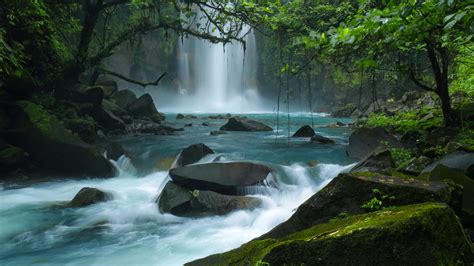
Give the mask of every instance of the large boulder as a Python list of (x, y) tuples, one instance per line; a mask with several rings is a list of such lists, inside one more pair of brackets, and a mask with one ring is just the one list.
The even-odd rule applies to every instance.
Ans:
[(308, 125), (305, 125), (296, 131), (292, 137), (311, 137), (315, 135), (316, 134), (312, 128)]
[(446, 182), (451, 185), (454, 184), (461, 187), (461, 192), (460, 201), (457, 206), (453, 206), (460, 217), (463, 224), (467, 227), (474, 227), (474, 180), (466, 176), (463, 172), (458, 169), (450, 168), (442, 164), (438, 164), (429, 172), (423, 172), (420, 177), (431, 181)]
[(237, 117), (231, 117), (225, 125), (220, 128), (220, 130), (227, 131), (272, 131), (274, 130), (270, 127), (258, 121), (253, 120), (245, 118)]
[(390, 151), (386, 149), (377, 149), (360, 162), (352, 168), (351, 172), (378, 172), (386, 170), (394, 167), (394, 165)]
[(120, 108), (125, 109), (133, 102), (137, 100), (136, 94), (129, 90), (121, 90), (117, 92), (111, 97), (111, 101), (118, 105)]
[(158, 113), (154, 104), (152, 97), (148, 94), (144, 94), (141, 96), (136, 100), (132, 102), (127, 106), (127, 110), (135, 117), (150, 117), (155, 114)]
[(353, 173), (355, 174), (341, 174), (336, 177), (325, 187), (303, 203), (289, 219), (262, 236), (260, 239), (267, 238), (280, 238), (293, 233), (327, 221), (341, 213), (354, 214), (359, 214), (368, 210), (361, 206), (375, 198), (383, 202), (380, 207), (405, 205), (431, 201), (450, 202), (451, 198), (451, 193), (448, 185), (440, 182), (427, 182), (414, 179), (408, 179), (392, 176), (386, 176), (379, 174), (365, 176), (361, 174)]
[(164, 213), (170, 213), (179, 216), (194, 216), (217, 215), (223, 215), (235, 210), (248, 209), (253, 209), (259, 207), (261, 204), (261, 200), (255, 197), (239, 196), (234, 196), (224, 195), (211, 191), (193, 190), (191, 191), (177, 185), (170, 181), (165, 186), (158, 200), (159, 210)]
[(270, 239), (254, 240), (236, 249), (224, 253), (212, 255), (208, 257), (185, 264), (188, 265), (445, 265), (470, 264), (472, 257), (470, 243), (452, 210), (444, 204), (436, 203), (425, 203), (391, 208), (366, 214), (337, 218), (323, 224), (317, 225), (300, 232), (288, 236), (282, 239)]
[(110, 159), (117, 161), (122, 155), (127, 155), (127, 153), (126, 151), (121, 144), (120, 144), (116, 142), (112, 141), (108, 143), (105, 148), (107, 158)]
[(399, 148), (403, 147), (402, 143), (384, 129), (382, 128), (358, 128), (353, 132), (349, 138), (349, 144), (347, 148), (347, 152), (348, 156), (357, 159), (362, 159), (366, 157), (372, 153), (375, 149), (379, 147), (390, 148)]
[(41, 106), (27, 101), (22, 101), (17, 104), (15, 110), (16, 119), (12, 121), (11, 127), (15, 130), (15, 134), (10, 135), (11, 142), (27, 151), (35, 164), (44, 169), (51, 170), (61, 175), (82, 176), (109, 177), (113, 175), (115, 171), (111, 163), (101, 155), (97, 149), (81, 140), (78, 136), (74, 135), (62, 126), (62, 125), (54, 116), (50, 114)]
[(27, 167), (29, 164), (29, 157), (27, 153), (22, 149), (13, 145), (7, 144), (0, 140), (0, 172), (6, 172), (15, 170), (21, 168)]
[(96, 203), (103, 202), (104, 202), (111, 199), (112, 195), (95, 188), (85, 187), (84, 187), (77, 193), (70, 203), (69, 206), (74, 207), (83, 207), (91, 205)]
[(452, 153), (446, 155), (441, 159), (436, 161), (429, 165), (424, 169), (423, 168), (422, 174), (431, 172), (435, 167), (439, 165), (443, 165), (449, 168), (458, 170), (462, 172), (467, 175), (470, 175), (469, 171), (470, 167), (473, 167), (474, 163), (474, 153), (459, 150)]
[(176, 167), (180, 167), (192, 164), (197, 162), (201, 159), (207, 155), (216, 153), (213, 150), (204, 144), (202, 143), (198, 143), (200, 144), (194, 144), (182, 150), (178, 157), (176, 161)]
[(173, 181), (177, 184), (188, 189), (208, 190), (217, 192), (222, 194), (233, 195), (238, 195), (242, 193), (241, 188), (261, 184), (267, 177), (271, 173), (271, 169), (263, 165), (247, 162), (230, 162), (226, 163), (216, 162), (212, 163), (189, 165), (187, 166), (171, 169), (169, 174)]
[(102, 103), (102, 106), (104, 110), (111, 112), (115, 115), (120, 117), (121, 116), (127, 115), (127, 111), (119, 106), (115, 103), (111, 101), (104, 99)]

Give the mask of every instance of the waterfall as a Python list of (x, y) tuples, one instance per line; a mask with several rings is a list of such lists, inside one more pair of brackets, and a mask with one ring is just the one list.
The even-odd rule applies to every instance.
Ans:
[(246, 51), (241, 43), (234, 42), (225, 44), (215, 44), (192, 36), (180, 37), (177, 52), (178, 63), (177, 88), (158, 99), (160, 110), (186, 112), (217, 112), (215, 113), (262, 111), (262, 103), (258, 91), (256, 74), (257, 68), (257, 49), (255, 36), (253, 31), (248, 25), (244, 25), (241, 33), (246, 43)]

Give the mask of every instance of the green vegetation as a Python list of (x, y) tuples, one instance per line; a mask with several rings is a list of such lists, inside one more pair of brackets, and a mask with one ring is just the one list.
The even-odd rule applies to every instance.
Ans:
[[(380, 263), (385, 262), (383, 253), (388, 253), (387, 258), (401, 262), (429, 261), (436, 264), (454, 264), (461, 260), (464, 254), (469, 252), (466, 240), (453, 212), (446, 205), (435, 203), (425, 203), (398, 207), (393, 207), (371, 213), (334, 219), (327, 223), (320, 224), (278, 240), (272, 239), (255, 240), (241, 246), (241, 247), (225, 253), (215, 255), (196, 261), (190, 264), (201, 265), (211, 263), (230, 265), (252, 265), (260, 262), (268, 262), (272, 264), (281, 264), (290, 262), (296, 264), (302, 264), (317, 260), (322, 263), (335, 262), (343, 263), (343, 261), (374, 262), (380, 259)], [(407, 241), (413, 241), (411, 245), (425, 245), (424, 248), (416, 249), (411, 256), (391, 253), (392, 248), (384, 249), (378, 240), (383, 234), (385, 238), (385, 242), (393, 238), (390, 243), (392, 247), (397, 246)], [(344, 250), (349, 253), (339, 257), (330, 256), (338, 249), (350, 246), (357, 246), (353, 253), (349, 250)], [(365, 260), (357, 255), (364, 254), (371, 254), (376, 257)], [(438, 233), (441, 224), (445, 230), (443, 234)]]
[(388, 206), (390, 206), (390, 201), (391, 201), (395, 200), (395, 196), (391, 195), (383, 195), (381, 191), (378, 189), (374, 188), (371, 193), (373, 197), (368, 201), (361, 205), (361, 208), (365, 209), (369, 211), (374, 211), (386, 208)]

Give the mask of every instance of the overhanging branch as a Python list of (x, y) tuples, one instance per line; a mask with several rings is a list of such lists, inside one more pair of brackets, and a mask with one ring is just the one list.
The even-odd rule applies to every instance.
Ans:
[(131, 83), (144, 87), (144, 88), (148, 86), (158, 86), (158, 85), (161, 80), (166, 74), (166, 72), (165, 72), (158, 77), (156, 81), (152, 82), (143, 82), (132, 79), (123, 75), (109, 70), (103, 69), (99, 69), (97, 70), (103, 74), (111, 75), (121, 79), (130, 83)]
[(424, 84), (416, 78), (413, 70), (410, 70), (410, 77), (411, 79), (416, 85), (425, 90), (433, 92), (437, 92), (434, 89)]

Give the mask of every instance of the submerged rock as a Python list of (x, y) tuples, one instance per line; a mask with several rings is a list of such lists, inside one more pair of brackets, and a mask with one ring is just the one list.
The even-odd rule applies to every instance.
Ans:
[(304, 125), (296, 131), (292, 137), (311, 137), (315, 135), (316, 134), (312, 128), (308, 125)]
[(225, 125), (220, 128), (220, 130), (227, 131), (272, 131), (274, 130), (270, 127), (258, 121), (240, 117), (231, 117)]
[(261, 204), (261, 200), (255, 197), (223, 195), (215, 192), (210, 191), (194, 190), (191, 191), (177, 185), (171, 181), (166, 184), (158, 200), (160, 212), (169, 213), (179, 216), (194, 216), (217, 215), (223, 215), (235, 210), (248, 209), (253, 209), (259, 207)]
[(18, 103), (17, 117), (11, 127), (17, 129), (15, 135), (11, 137), (15, 144), (28, 152), (34, 163), (44, 169), (51, 170), (61, 175), (80, 176), (109, 177), (113, 175), (115, 171), (113, 166), (107, 159), (102, 156), (96, 148), (82, 141), (78, 136), (74, 135), (62, 126), (58, 120), (39, 105), (29, 102), (24, 101)]
[(334, 219), (326, 223), (314, 226), (303, 231), (288, 236), (282, 239), (270, 239), (254, 240), (236, 249), (223, 253), (214, 255), (185, 264), (188, 265), (257, 265), (261, 264), (278, 265), (424, 265), (443, 265), (468, 264), (472, 256), (469, 242), (453, 212), (447, 205), (436, 203), (424, 203), (399, 207), (395, 207), (371, 213)]
[(238, 195), (241, 188), (261, 184), (267, 177), (271, 173), (271, 169), (266, 166), (258, 164), (246, 162), (233, 162), (225, 163), (215, 162), (213, 163), (190, 165), (183, 167), (171, 169), (169, 174), (174, 182), (179, 185), (188, 189), (208, 190), (229, 195)]
[(204, 157), (210, 154), (214, 154), (215, 152), (210, 148), (204, 144), (202, 143), (198, 143), (200, 144), (194, 144), (182, 150), (178, 157), (176, 161), (176, 167), (181, 167), (198, 162), (200, 160)]
[(227, 134), (227, 132), (219, 130), (220, 131), (212, 131), (211, 130), (210, 135), (215, 136)]
[(182, 114), (178, 113), (176, 116), (176, 119), (183, 119), (186, 117)]
[(316, 143), (328, 144), (332, 144), (336, 142), (335, 141), (326, 137), (316, 134), (315, 135), (311, 137), (311, 142)]
[(358, 128), (353, 132), (349, 138), (349, 144), (347, 148), (347, 152), (348, 156), (354, 158), (358, 159), (362, 159), (370, 155), (373, 151), (379, 147), (388, 148), (401, 148), (403, 145), (393, 136), (388, 133), (385, 129), (381, 128)]
[(70, 203), (71, 208), (72, 207), (83, 207), (91, 205), (96, 203), (103, 202), (104, 202), (111, 199), (112, 198), (111, 194), (107, 193), (95, 188), (88, 187), (84, 187), (77, 193)]

